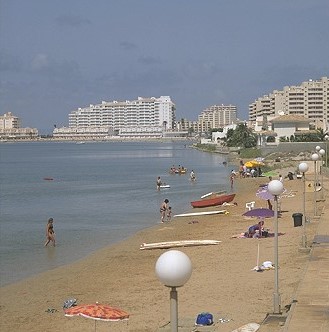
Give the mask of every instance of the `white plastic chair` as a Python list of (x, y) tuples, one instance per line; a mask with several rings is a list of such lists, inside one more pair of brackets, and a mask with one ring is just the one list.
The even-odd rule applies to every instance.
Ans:
[(255, 207), (255, 201), (250, 201), (252, 202), (247, 202), (246, 205), (246, 209), (251, 210)]

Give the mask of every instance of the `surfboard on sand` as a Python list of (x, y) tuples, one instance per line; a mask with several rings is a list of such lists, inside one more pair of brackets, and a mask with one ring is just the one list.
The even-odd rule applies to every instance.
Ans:
[(228, 211), (226, 210), (216, 210), (214, 211), (197, 212), (191, 213), (187, 213), (174, 215), (174, 217), (181, 217), (198, 216), (206, 215), (221, 214), (228, 214)]
[(216, 245), (220, 243), (222, 241), (214, 240), (183, 240), (179, 241), (169, 241), (165, 242), (149, 243), (143, 243), (140, 247), (141, 250), (150, 249), (163, 249), (175, 247), (199, 246), (202, 245)]
[(256, 323), (250, 323), (246, 324), (232, 331), (233, 332), (256, 332), (260, 327), (260, 325)]

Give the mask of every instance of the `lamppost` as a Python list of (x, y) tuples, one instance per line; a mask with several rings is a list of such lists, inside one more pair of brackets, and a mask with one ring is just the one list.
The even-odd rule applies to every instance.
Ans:
[(327, 133), (325, 136), (326, 146), (326, 150), (325, 148), (326, 153), (326, 157), (325, 164), (327, 168), (328, 166), (328, 144), (329, 136)]
[(309, 167), (308, 168), (308, 164), (304, 162), (303, 162), (299, 164), (299, 171), (302, 172), (303, 176), (303, 232), (302, 239), (301, 244), (302, 242), (302, 248), (306, 248), (307, 246), (306, 226), (306, 207), (305, 209), (306, 203), (305, 184), (305, 172), (307, 172)]
[(278, 261), (278, 197), (283, 191), (284, 190), (282, 182), (278, 180), (273, 180), (269, 182), (268, 186), (268, 190), (274, 197), (274, 211), (275, 227), (275, 231), (274, 254), (275, 273), (274, 288), (273, 301), (274, 307), (274, 314), (280, 314), (281, 312), (280, 305), (281, 307), (281, 300), (279, 292), (279, 284)]
[[(315, 147), (316, 152), (315, 150), (315, 152), (319, 155), (319, 152), (321, 148), (319, 145)], [(320, 166), (318, 171), (318, 168), (317, 171), (317, 175), (320, 174)], [(318, 182), (318, 177), (317, 180)]]
[(321, 184), (322, 188), (321, 193), (321, 199), (325, 198), (324, 197), (324, 193), (323, 178), (323, 156), (325, 155), (326, 151), (324, 149), (320, 149), (319, 152), (319, 154), (321, 158), (320, 172), (321, 176)]
[(184, 253), (180, 251), (176, 250), (169, 250), (161, 255), (156, 262), (155, 271), (158, 278), (164, 285), (171, 288), (170, 295), (170, 316), (171, 332), (178, 332), (178, 299), (177, 292), (176, 288), (184, 285), (189, 279), (192, 273), (192, 264), (190, 258)]
[(314, 212), (314, 216), (318, 215), (317, 214), (317, 198), (316, 200), (317, 192), (317, 165), (316, 163), (319, 158), (319, 155), (317, 153), (313, 153), (315, 154), (312, 154), (311, 158), (314, 162), (314, 193), (313, 198)]

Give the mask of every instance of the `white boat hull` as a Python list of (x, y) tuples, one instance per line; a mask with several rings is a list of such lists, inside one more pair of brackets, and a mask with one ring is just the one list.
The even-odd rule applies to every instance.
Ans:
[(215, 211), (209, 211), (201, 212), (187, 213), (174, 215), (174, 217), (181, 217), (198, 216), (208, 215), (221, 214), (228, 214), (228, 211), (226, 210), (217, 210)]
[(152, 249), (165, 249), (175, 247), (199, 246), (202, 245), (216, 245), (220, 243), (221, 243), (221, 241), (215, 240), (182, 240), (180, 241), (170, 241), (166, 242), (150, 243), (143, 243), (140, 248), (141, 250)]

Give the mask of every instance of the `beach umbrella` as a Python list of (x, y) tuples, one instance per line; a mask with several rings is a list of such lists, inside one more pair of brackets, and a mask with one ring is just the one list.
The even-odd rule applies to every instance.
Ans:
[(265, 186), (263, 187), (256, 192), (256, 196), (261, 199), (266, 200), (273, 200), (274, 198), (274, 196), (267, 190), (267, 186)]
[(245, 166), (249, 168), (256, 167), (264, 166), (265, 165), (262, 161), (254, 160), (250, 160), (252, 161), (247, 161), (245, 164)]
[(257, 209), (252, 209), (244, 213), (243, 216), (250, 217), (267, 218), (273, 217), (274, 215), (274, 211), (266, 208), (255, 208)]
[[(274, 198), (274, 197), (268, 190), (268, 185), (263, 185), (265, 186), (262, 186), (257, 190), (256, 195), (259, 198), (265, 200), (273, 200)], [(286, 189), (283, 189), (283, 193), (286, 192)]]
[(96, 302), (95, 304), (88, 304), (78, 305), (65, 310), (65, 315), (70, 317), (75, 316), (82, 316), (88, 318), (95, 319), (95, 332), (96, 330), (96, 320), (109, 321), (113, 321), (126, 320), (130, 317), (128, 313), (120, 309), (104, 304), (100, 304)]

